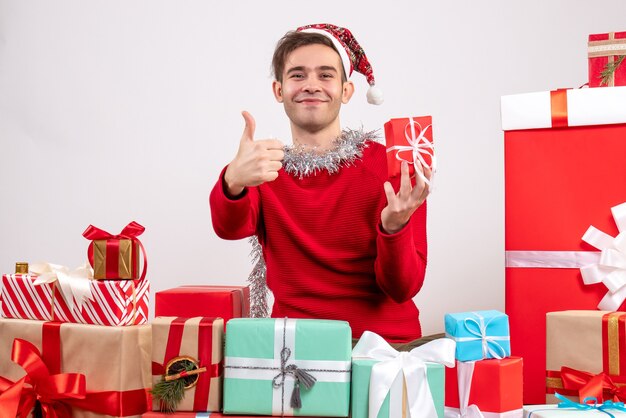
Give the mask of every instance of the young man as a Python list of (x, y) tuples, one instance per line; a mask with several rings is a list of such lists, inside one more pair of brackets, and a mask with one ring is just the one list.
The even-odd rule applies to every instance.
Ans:
[[(387, 181), (386, 151), (372, 133), (341, 129), (339, 116), (341, 105), (349, 103), (355, 87), (348, 79), (353, 67), (366, 75), (370, 84), (374, 84), (371, 68), (363, 51), (347, 29), (324, 24), (307, 26), (286, 34), (278, 43), (273, 58), (274, 81), (273, 90), (277, 102), (281, 103), (290, 121), (293, 145), (285, 147), (278, 139), (255, 139), (255, 121), (249, 113), (243, 112), (245, 126), (237, 155), (222, 172), (209, 197), (213, 226), (217, 234), (224, 239), (240, 239), (256, 234), (261, 244), (267, 270), (267, 284), (275, 296), (272, 317), (314, 318), (348, 320), (356, 339), (366, 330), (376, 332), (391, 342), (404, 343), (421, 337), (418, 311), (412, 300), (423, 284), (426, 262), (426, 199), (429, 187), (417, 176), (413, 187), (406, 162), (399, 177)], [(430, 170), (424, 169), (426, 178), (430, 178)], [(368, 97), (371, 103), (377, 97)]]

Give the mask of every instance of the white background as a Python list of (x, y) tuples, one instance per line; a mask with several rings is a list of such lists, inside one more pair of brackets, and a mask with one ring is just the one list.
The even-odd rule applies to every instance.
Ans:
[(342, 126), (379, 129), (389, 118), (432, 114), (439, 162), (436, 189), (429, 199), (429, 263), (426, 283), (416, 299), (425, 334), (443, 330), (443, 313), (483, 309), (504, 309), (504, 222), (503, 137), (500, 127), (499, 100), (501, 95), (579, 86), (587, 80), (586, 35), (626, 29), (626, 1), (539, 0), (509, 1), (407, 1), (385, 2), (343, 1), (140, 1), (0, 0), (0, 272), (12, 272), (16, 261), (48, 261), (75, 267), (85, 261), (88, 242), (80, 235), (90, 223), (116, 234), (132, 219), (147, 227), (142, 239), (148, 252), (149, 276), (155, 291), (184, 284), (244, 284), (251, 267), (247, 241), (225, 242), (213, 233), (206, 199), (222, 167), (234, 157), (243, 126), (240, 110), (249, 110), (257, 119), (257, 137), (275, 136), (289, 143), (289, 122), (271, 94), (270, 60), (275, 43), (286, 31), (308, 23), (327, 22), (350, 28), (372, 62), (378, 86), (385, 91), (385, 105), (378, 107), (365, 103), (366, 80), (358, 73), (352, 77), (358, 91), (342, 112)]

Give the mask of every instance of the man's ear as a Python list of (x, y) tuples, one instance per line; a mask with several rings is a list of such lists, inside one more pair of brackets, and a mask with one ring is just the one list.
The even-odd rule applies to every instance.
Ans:
[(282, 83), (276, 80), (272, 82), (272, 88), (276, 101), (280, 103), (283, 103), (282, 89)]
[(342, 102), (343, 104), (347, 104), (350, 100), (354, 92), (354, 85), (351, 81), (347, 81), (343, 83)]

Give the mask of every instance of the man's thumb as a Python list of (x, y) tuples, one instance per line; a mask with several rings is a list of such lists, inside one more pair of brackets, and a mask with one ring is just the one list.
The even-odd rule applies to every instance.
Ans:
[(242, 136), (242, 141), (246, 140), (249, 141), (253, 141), (254, 137), (255, 129), (256, 125), (253, 117), (248, 111), (242, 111), (242, 115), (245, 121), (245, 125), (244, 130)]

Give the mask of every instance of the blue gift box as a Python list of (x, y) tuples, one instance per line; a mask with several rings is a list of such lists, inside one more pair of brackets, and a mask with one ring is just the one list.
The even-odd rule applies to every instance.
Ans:
[(496, 310), (481, 311), (445, 314), (445, 326), (446, 336), (456, 341), (456, 359), (460, 361), (471, 361), (492, 358), (505, 358), (511, 355), (510, 344), (509, 321), (507, 315)]

